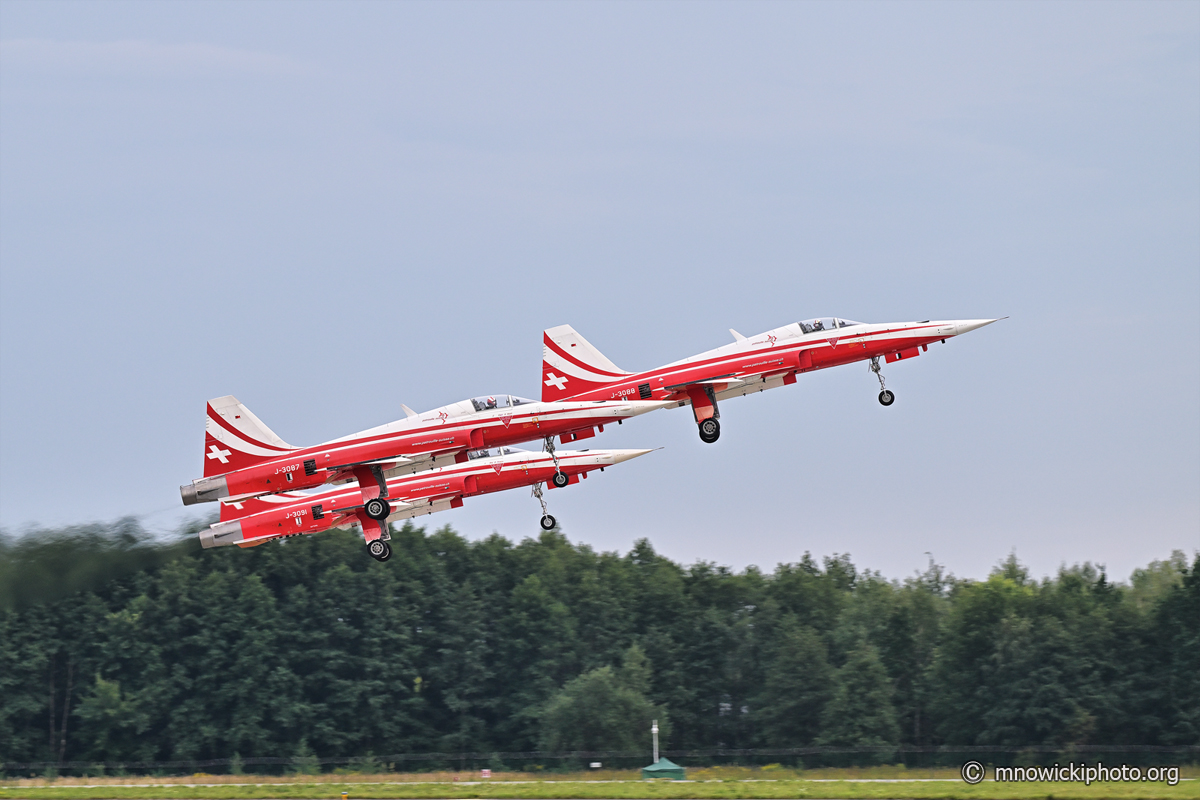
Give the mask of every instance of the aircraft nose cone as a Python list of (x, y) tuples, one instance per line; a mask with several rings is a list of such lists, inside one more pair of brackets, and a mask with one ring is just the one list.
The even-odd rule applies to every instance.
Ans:
[(610, 452), (613, 464), (621, 463), (641, 456), (653, 451), (653, 449), (626, 449), (622, 450), (614, 450)]
[(997, 319), (981, 319), (977, 320), (960, 320), (955, 322), (956, 335), (961, 335), (985, 326), (999, 320)]

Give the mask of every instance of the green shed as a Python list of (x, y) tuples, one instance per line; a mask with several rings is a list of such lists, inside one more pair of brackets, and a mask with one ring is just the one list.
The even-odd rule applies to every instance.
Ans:
[(666, 758), (662, 757), (655, 763), (642, 769), (642, 775), (643, 779), (663, 778), (675, 780), (684, 780), (686, 777), (685, 769)]

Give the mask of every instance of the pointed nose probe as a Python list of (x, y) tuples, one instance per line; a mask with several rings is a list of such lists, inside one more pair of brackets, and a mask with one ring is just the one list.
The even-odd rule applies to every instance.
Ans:
[(650, 449), (627, 449), (610, 451), (612, 463), (617, 464), (636, 458), (651, 452), (656, 448)]
[(961, 335), (985, 326), (997, 321), (999, 319), (980, 319), (976, 320), (963, 320), (955, 321), (955, 335)]

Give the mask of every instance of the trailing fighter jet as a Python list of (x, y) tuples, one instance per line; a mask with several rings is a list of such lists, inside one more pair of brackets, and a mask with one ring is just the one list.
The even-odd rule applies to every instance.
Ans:
[[(517, 444), (542, 439), (553, 460), (555, 435), (564, 443), (592, 437), (608, 425), (670, 404), (659, 402), (634, 401), (546, 403), (508, 395), (493, 395), (473, 398), (418, 414), (403, 406), (407, 418), (314, 446), (300, 448), (287, 444), (232, 395), (208, 401), (203, 477), (179, 488), (185, 505), (228, 498), (242, 498), (315, 487), (332, 482), (358, 481), (363, 501), (388, 496), (386, 478), (466, 461), (468, 450)], [(551, 479), (565, 486), (566, 475), (556, 474)]]
[(913, 358), (928, 350), (929, 346), (998, 321), (989, 319), (869, 324), (837, 318), (817, 318), (781, 327), (750, 338), (730, 329), (735, 342), (647, 372), (632, 373), (619, 369), (568, 324), (543, 331), (542, 401), (617, 400), (621, 399), (660, 400), (680, 406), (691, 404), (701, 440), (713, 444), (720, 436), (718, 401), (795, 383), (798, 374), (857, 361), (868, 361), (880, 384), (879, 402), (886, 407), (893, 403), (896, 395), (886, 388), (879, 361), (882, 356), (887, 363)]
[(320, 532), (335, 527), (361, 526), (370, 556), (384, 562), (391, 556), (388, 522), (429, 514), (462, 506), (463, 498), (531, 485), (542, 508), (541, 528), (551, 530), (557, 522), (548, 512), (541, 488), (544, 481), (559, 487), (577, 483), (591, 471), (618, 464), (652, 451), (648, 450), (568, 450), (555, 454), (504, 447), (470, 451), (463, 463), (454, 463), (387, 480), (384, 496), (363, 501), (359, 485), (351, 484), (315, 493), (281, 493), (252, 498), (221, 501), (220, 521), (198, 535), (204, 548), (231, 545), (250, 547), (280, 538)]

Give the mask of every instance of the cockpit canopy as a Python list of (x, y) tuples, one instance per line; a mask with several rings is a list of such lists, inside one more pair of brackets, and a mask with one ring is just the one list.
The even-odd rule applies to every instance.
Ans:
[(799, 325), (803, 333), (807, 334), (815, 332), (866, 324), (864, 323), (838, 318), (828, 317), (826, 318), (816, 318), (800, 322)]
[(528, 452), (518, 448), (508, 447), (498, 447), (494, 448), (468, 451), (468, 458), (472, 460), (488, 458), (514, 454), (520, 452)]
[(504, 408), (513, 407), (524, 404), (533, 403), (537, 401), (510, 395), (490, 395), (473, 398), (469, 401), (473, 404), (475, 411), (479, 412)]

